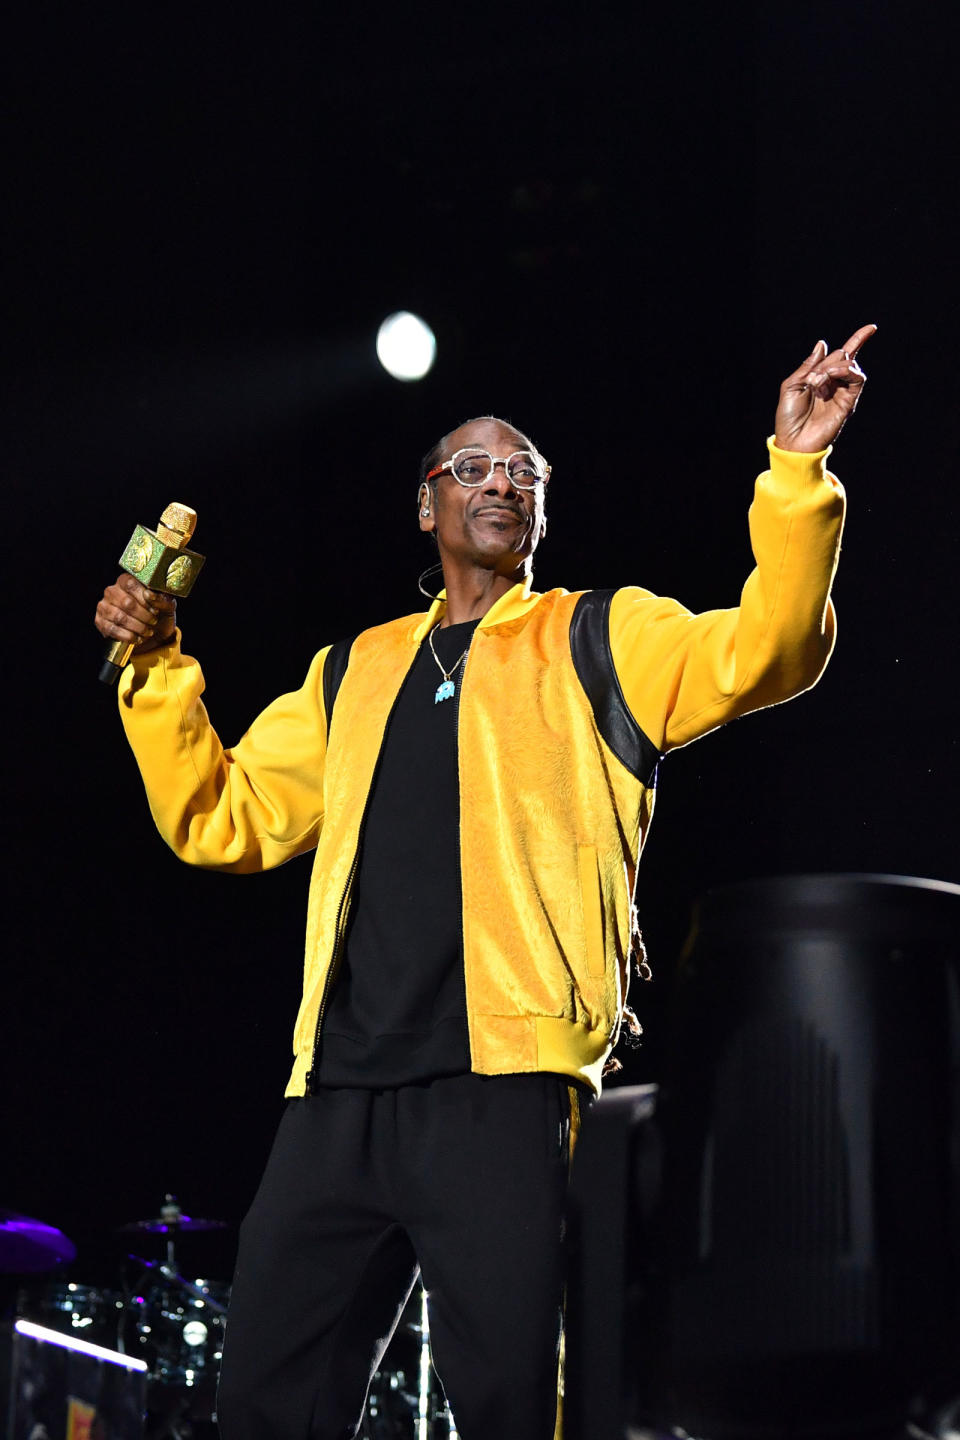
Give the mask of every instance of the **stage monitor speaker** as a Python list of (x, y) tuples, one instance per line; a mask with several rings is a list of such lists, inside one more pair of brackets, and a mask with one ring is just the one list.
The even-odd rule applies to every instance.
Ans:
[(0, 1369), (6, 1440), (143, 1440), (146, 1403), (146, 1366), (143, 1361), (21, 1319), (4, 1322), (0, 1343)]

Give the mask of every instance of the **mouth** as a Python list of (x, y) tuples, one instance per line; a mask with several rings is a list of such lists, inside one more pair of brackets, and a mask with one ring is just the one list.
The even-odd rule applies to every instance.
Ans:
[(488, 517), (497, 520), (512, 519), (518, 523), (524, 523), (526, 517), (519, 509), (506, 505), (489, 505), (481, 508), (474, 512), (474, 518)]

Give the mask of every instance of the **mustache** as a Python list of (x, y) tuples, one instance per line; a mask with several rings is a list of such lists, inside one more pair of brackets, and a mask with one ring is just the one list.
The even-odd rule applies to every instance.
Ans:
[(506, 501), (484, 503), (476, 507), (473, 512), (475, 517), (486, 513), (506, 512), (520, 519), (528, 518), (525, 508), (519, 503), (513, 503)]

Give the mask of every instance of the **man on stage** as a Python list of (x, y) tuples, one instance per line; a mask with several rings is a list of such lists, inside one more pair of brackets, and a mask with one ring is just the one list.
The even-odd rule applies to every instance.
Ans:
[(465, 423), (434, 446), (421, 468), (417, 523), (437, 539), (443, 587), (428, 611), (392, 621), (318, 652), (300, 689), (273, 702), (232, 749), (223, 748), (203, 707), (201, 668), (181, 651), (174, 602), (123, 574), (98, 603), (97, 626), (108, 639), (137, 642), (119, 686), (120, 710), (160, 833), (187, 863), (243, 873), (266, 869), (313, 848), (303, 988), (286, 1109), (262, 1184), (242, 1228), (224, 1355), (219, 1411), (224, 1440), (341, 1440), (357, 1432), (368, 1382), (420, 1268), (428, 1295), (433, 1356), (463, 1440), (548, 1440), (555, 1434), (563, 1284), (561, 1238), (570, 1146), (582, 1101), (595, 1094), (621, 1026), (637, 936), (633, 897), (637, 864), (651, 816), (658, 758), (736, 716), (795, 696), (818, 681), (834, 645), (835, 619), (829, 596), (843, 526), (844, 492), (825, 467), (826, 453), (858, 401), (864, 380), (856, 355), (875, 327), (863, 326), (836, 352), (821, 342), (781, 388), (768, 471), (759, 478), (749, 521), (756, 564), (736, 608), (696, 614), (636, 587), (609, 592), (532, 591), (532, 558), (545, 529), (550, 467), (526, 435), (492, 416)]

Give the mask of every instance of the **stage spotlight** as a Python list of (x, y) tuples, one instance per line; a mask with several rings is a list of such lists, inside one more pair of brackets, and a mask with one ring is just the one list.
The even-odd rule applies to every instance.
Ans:
[(421, 318), (408, 311), (400, 311), (392, 314), (383, 321), (379, 329), (376, 342), (376, 351), (381, 364), (390, 375), (399, 380), (409, 381), (422, 379), (432, 367), (436, 353), (436, 340), (432, 330)]

